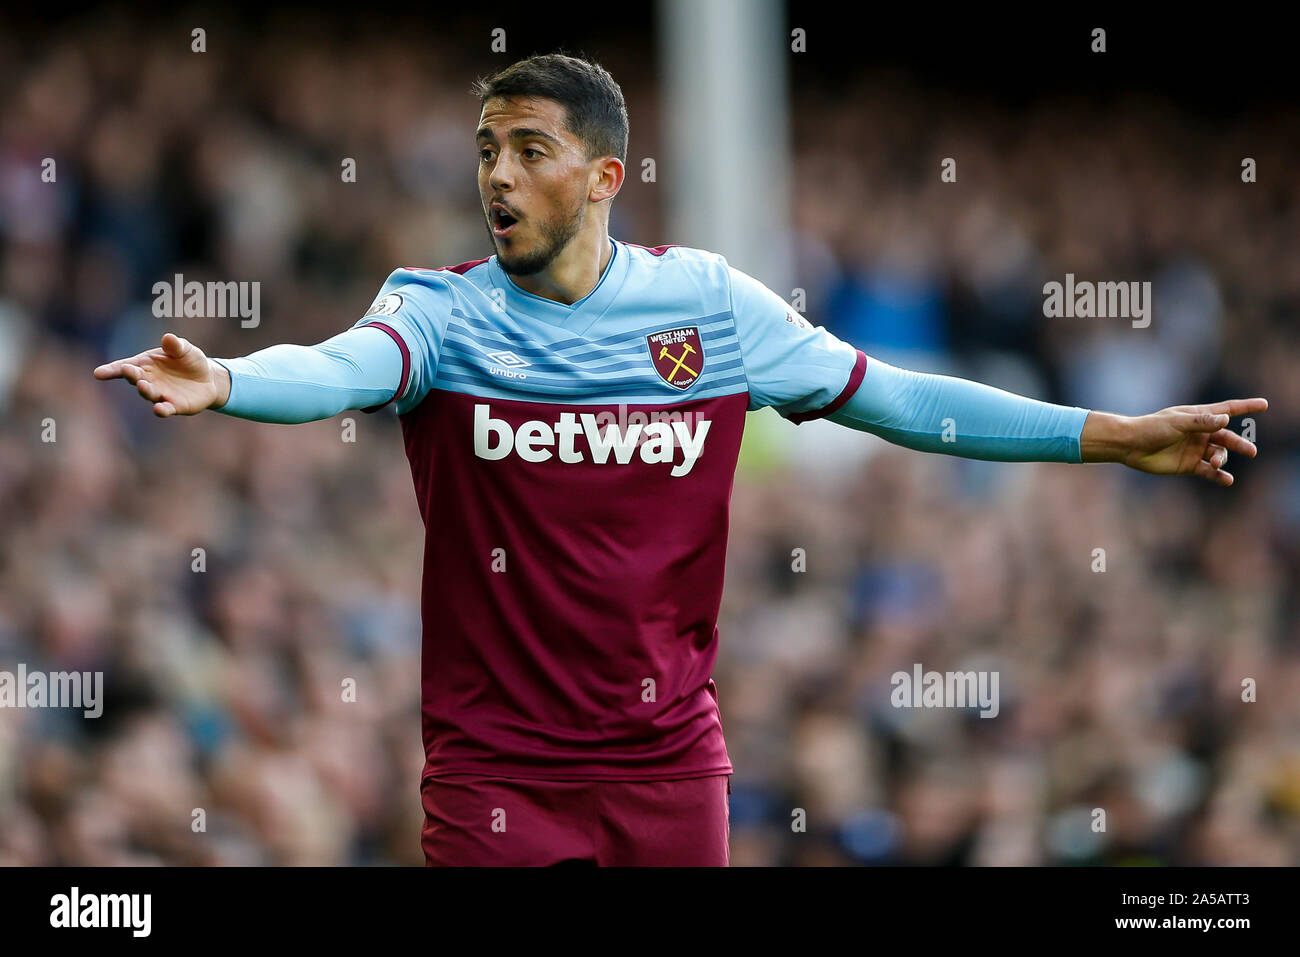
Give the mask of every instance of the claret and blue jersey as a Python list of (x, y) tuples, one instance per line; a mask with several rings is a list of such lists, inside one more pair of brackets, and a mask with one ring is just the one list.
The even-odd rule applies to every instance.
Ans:
[(411, 410), (433, 389), (471, 393), (487, 398), (590, 404), (608, 401), (655, 405), (746, 393), (750, 410), (772, 405), (791, 415), (823, 409), (841, 394), (856, 364), (866, 360), (857, 350), (807, 322), (762, 283), (728, 265), (719, 254), (678, 246), (643, 247), (611, 240), (612, 256), (596, 288), (571, 306), (522, 291), (502, 270), (495, 257), (440, 269), (402, 268), (390, 275), (371, 309), (356, 325), (377, 324), (392, 328), (409, 361), (406, 378), (395, 400), (399, 414)]
[(401, 382), (394, 396), (425, 526), (423, 696), (427, 775), (466, 772), (562, 779), (670, 779), (731, 773), (711, 672), (716, 658), (730, 496), (746, 411), (771, 405), (796, 421), (833, 410), (856, 387), (865, 370), (866, 356), (798, 316), (775, 294), (713, 253), (682, 247), (645, 248), (612, 240), (614, 252), (596, 288), (570, 306), (527, 293), (507, 277), (494, 258), (445, 269), (398, 269), (358, 324), (387, 332), (402, 354)]
[(446, 269), (397, 269), (356, 326), (313, 347), (282, 344), (237, 359), (215, 359), (230, 371), (231, 391), (220, 412), (259, 421), (304, 423), (350, 409), (397, 408), (426, 536), (423, 577), (423, 722), (428, 776), (461, 773), (553, 779), (680, 779), (730, 773), (712, 670), (716, 657), (731, 490), (746, 411), (772, 406), (794, 423), (821, 416), (913, 449), (1001, 461), (1079, 461), (1086, 409), (1053, 405), (967, 380), (894, 368), (810, 325), (770, 289), (711, 252), (676, 246), (647, 248), (611, 240), (612, 255), (596, 288), (571, 306), (529, 294), (508, 279), (495, 257)]

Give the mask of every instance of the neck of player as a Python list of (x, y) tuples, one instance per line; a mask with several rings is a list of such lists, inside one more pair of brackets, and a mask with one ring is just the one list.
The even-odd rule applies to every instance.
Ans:
[(598, 230), (582, 231), (571, 240), (547, 268), (528, 276), (510, 275), (511, 280), (522, 289), (535, 295), (570, 305), (584, 298), (596, 287), (612, 257), (613, 249), (605, 224), (600, 222)]

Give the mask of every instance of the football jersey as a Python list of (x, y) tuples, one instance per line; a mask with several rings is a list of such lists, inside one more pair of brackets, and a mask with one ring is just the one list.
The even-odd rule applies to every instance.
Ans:
[(402, 379), (394, 398), (426, 534), (422, 588), (422, 723), (427, 777), (463, 772), (542, 779), (679, 779), (731, 773), (712, 670), (717, 656), (730, 498), (746, 411), (771, 406), (794, 422), (828, 414), (844, 403), (864, 377), (866, 355), (799, 316), (781, 297), (711, 252), (677, 246), (647, 248), (612, 240), (612, 255), (595, 289), (571, 306), (528, 293), (508, 278), (495, 257), (446, 268), (396, 269), (359, 325), (376, 325), (393, 338), (402, 353)]

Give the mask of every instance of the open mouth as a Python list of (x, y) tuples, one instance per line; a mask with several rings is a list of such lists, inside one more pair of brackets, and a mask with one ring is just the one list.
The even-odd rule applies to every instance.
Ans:
[(490, 210), (490, 219), (493, 235), (499, 238), (503, 238), (509, 235), (518, 224), (518, 220), (502, 207), (494, 205)]

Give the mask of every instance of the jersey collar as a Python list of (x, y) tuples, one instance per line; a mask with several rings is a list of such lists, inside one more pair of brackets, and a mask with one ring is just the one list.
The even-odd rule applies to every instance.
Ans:
[(611, 237), (612, 255), (599, 281), (590, 293), (573, 304), (565, 304), (527, 292), (515, 284), (500, 266), (496, 254), (489, 258), (489, 267), (494, 287), (504, 291), (506, 309), (558, 326), (575, 333), (584, 333), (608, 310), (626, 277), (630, 255), (621, 244)]

